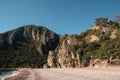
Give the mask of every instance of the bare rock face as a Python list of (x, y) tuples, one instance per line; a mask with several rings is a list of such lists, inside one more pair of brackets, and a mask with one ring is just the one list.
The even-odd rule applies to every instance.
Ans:
[(47, 61), (49, 67), (53, 67), (54, 65), (54, 61), (53, 63), (54, 59), (53, 52), (51, 51), (49, 51), (49, 53)]
[[(58, 51), (58, 64), (59, 64), (59, 67), (65, 68), (65, 67), (71, 67), (72, 66), (72, 63), (70, 63), (72, 61), (72, 57), (70, 52), (68, 52), (68, 47), (67, 44), (65, 44), (65, 42), (63, 42), (63, 43)], [(66, 46), (65, 46), (66, 45)]]
[(48, 68), (52, 67), (56, 67), (55, 61), (56, 63), (56, 57), (54, 51), (49, 51), (48, 57), (47, 60), (47, 67), (50, 67)]
[(93, 35), (86, 37), (87, 42), (91, 43), (92, 42), (99, 41), (99, 38), (97, 36)]
[(64, 36), (60, 38), (60, 45), (57, 47), (59, 48), (54, 51), (56, 52), (50, 51), (49, 50), (49, 54), (47, 60), (47, 65), (46, 63), (47, 67), (57, 67), (61, 68), (76, 67), (81, 67), (80, 60), (80, 55), (75, 53), (74, 50), (71, 50), (71, 46), (70, 43), (71, 43), (69, 39), (68, 41), (68, 37), (65, 38)]
[(119, 33), (117, 29), (113, 31), (110, 37), (112, 38), (110, 39), (114, 39), (119, 38)]
[(102, 32), (109, 33), (111, 30), (109, 27), (99, 26), (94, 25), (91, 29), (96, 30), (101, 30)]
[(108, 66), (108, 64), (107, 60), (95, 59), (93, 60), (91, 60), (90, 63), (90, 67), (99, 68), (104, 68)]

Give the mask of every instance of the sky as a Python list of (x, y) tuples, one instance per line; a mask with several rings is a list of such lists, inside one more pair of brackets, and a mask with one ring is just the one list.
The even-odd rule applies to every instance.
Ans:
[(78, 34), (81, 32), (83, 32), (89, 28), (93, 25), (94, 25), (95, 19), (96, 18), (103, 17), (108, 18), (112, 20), (114, 20), (114, 17), (118, 15), (120, 15), (120, 0), (0, 0), (0, 33), (6, 32), (6, 31), (14, 29), (25, 25), (34, 24), (40, 26), (44, 26), (53, 31), (59, 34)]

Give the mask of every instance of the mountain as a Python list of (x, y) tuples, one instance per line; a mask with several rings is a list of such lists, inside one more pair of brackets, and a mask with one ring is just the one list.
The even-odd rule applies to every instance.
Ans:
[(57, 34), (42, 26), (30, 25), (26, 25), (28, 26), (24, 26), (7, 32), (0, 34), (0, 67), (40, 67), (45, 63), (46, 63), (44, 59), (48, 58), (46, 57), (48, 53), (49, 50), (54, 50), (58, 44), (59, 42), (59, 35), (57, 35)]
[(120, 65), (120, 47), (119, 49), (120, 43), (120, 27), (117, 23), (106, 18), (97, 18), (94, 26), (84, 32), (82, 32), (79, 34), (68, 35), (68, 34), (63, 35), (59, 35), (48, 29), (42, 26), (31, 25), (27, 25), (4, 33), (0, 34), (0, 68), (9, 68), (28, 67), (34, 67), (32, 68), (39, 67), (48, 67), (46, 68), (54, 67), (58, 67), (62, 68), (69, 67), (89, 67), (87, 66), (94, 67), (103, 67), (115, 65)]

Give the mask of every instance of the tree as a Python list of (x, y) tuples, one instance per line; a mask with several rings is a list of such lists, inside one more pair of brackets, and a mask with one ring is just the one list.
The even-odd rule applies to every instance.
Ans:
[(120, 16), (115, 16), (115, 23), (116, 21), (119, 25), (120, 27)]
[(110, 21), (109, 22), (108, 18), (96, 18), (95, 25), (98, 26), (106, 26)]

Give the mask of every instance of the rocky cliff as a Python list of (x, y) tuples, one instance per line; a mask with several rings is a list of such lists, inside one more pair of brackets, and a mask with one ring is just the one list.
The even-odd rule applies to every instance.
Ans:
[[(113, 65), (120, 65), (120, 51), (119, 47), (120, 43), (120, 26), (116, 23), (109, 20), (107, 20), (103, 18), (100, 19), (100, 21), (97, 21), (99, 24), (96, 23), (94, 26), (84, 32), (81, 33), (77, 35), (78, 34), (70, 35), (60, 35), (60, 42), (56, 49), (57, 50), (51, 51), (49, 52), (47, 62), (44, 67), (58, 67), (62, 68), (73, 67), (89, 67), (87, 66), (94, 67), (105, 67)], [(103, 23), (100, 23), (101, 22)]]
[(82, 32), (79, 34), (69, 35), (67, 34), (63, 35), (59, 35), (46, 28), (41, 26), (31, 25), (24, 26), (7, 32), (0, 34), (0, 66), (1, 68), (12, 67), (12, 68), (17, 67), (44, 67), (48, 68), (55, 67), (63, 68), (72, 67), (89, 67), (87, 66), (94, 67), (104, 67), (112, 65), (120, 65), (120, 47), (119, 49), (120, 43), (120, 26), (115, 22), (109, 20), (105, 18), (98, 18), (94, 26), (84, 32)]

